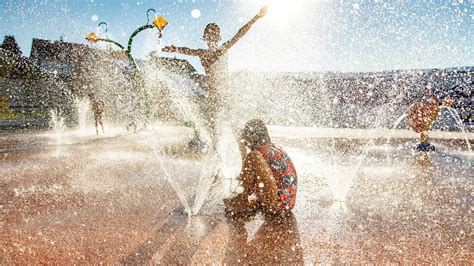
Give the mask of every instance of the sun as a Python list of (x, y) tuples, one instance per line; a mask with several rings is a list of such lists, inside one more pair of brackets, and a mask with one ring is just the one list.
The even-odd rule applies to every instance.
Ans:
[(268, 12), (266, 16), (265, 15), (265, 20), (270, 21), (278, 26), (288, 25), (292, 19), (296, 18), (300, 14), (301, 1), (295, 0), (256, 0), (257, 4), (261, 6), (268, 6)]

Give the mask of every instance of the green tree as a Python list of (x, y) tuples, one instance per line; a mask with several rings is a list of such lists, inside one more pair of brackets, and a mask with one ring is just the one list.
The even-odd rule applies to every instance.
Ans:
[(1, 46), (2, 49), (10, 51), (14, 54), (17, 55), (21, 55), (22, 53), (19, 46), (14, 37), (15, 36), (9, 35), (8, 35), (4, 37), (4, 40)]

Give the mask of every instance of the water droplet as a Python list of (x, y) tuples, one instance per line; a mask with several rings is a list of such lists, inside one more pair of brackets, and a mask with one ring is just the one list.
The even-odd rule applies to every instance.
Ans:
[(244, 187), (239, 185), (236, 189), (236, 193), (240, 194), (244, 192)]
[(196, 19), (200, 17), (201, 15), (201, 11), (198, 9), (193, 9), (191, 12), (191, 16)]

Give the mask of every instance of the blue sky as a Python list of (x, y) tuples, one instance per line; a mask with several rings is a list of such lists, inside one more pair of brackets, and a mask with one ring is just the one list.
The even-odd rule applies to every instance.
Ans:
[[(206, 23), (215, 22), (220, 25), (223, 39), (228, 39), (248, 20), (256, 14), (262, 5), (270, 3), (269, 14), (256, 24), (251, 30), (229, 53), (229, 70), (272, 71), (374, 71), (394, 69), (409, 69), (474, 65), (474, 26), (473, 0), (369, 0), (158, 0), (136, 0), (132, 1), (118, 0), (0, 0), (0, 35), (14, 35), (25, 55), (29, 55), (32, 37), (56, 40), (62, 36), (67, 41), (85, 43), (84, 36), (91, 31), (95, 31), (98, 22), (105, 21), (109, 24), (109, 36), (124, 44), (133, 30), (146, 23), (146, 9), (154, 8), (171, 22), (163, 33), (162, 45), (173, 44), (195, 48), (204, 47), (201, 37)], [(133, 54), (142, 59), (148, 53), (159, 48), (154, 31), (150, 30), (136, 37)], [(195, 19), (190, 13), (197, 8), (201, 15)], [(190, 59), (191, 63), (201, 70), (198, 60)]]

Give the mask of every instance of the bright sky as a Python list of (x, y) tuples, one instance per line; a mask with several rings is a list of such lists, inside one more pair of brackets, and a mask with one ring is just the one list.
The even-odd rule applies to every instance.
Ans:
[[(171, 22), (163, 33), (163, 45), (172, 44), (194, 48), (205, 47), (201, 39), (206, 23), (215, 22), (220, 25), (224, 40), (231, 38), (243, 24), (253, 17), (264, 4), (271, 3), (268, 15), (257, 23), (250, 31), (229, 53), (229, 70), (272, 71), (373, 71), (396, 69), (437, 68), (456, 66), (474, 66), (474, 26), (474, 0), (271, 0), (95, 0), (0, 0), (0, 35), (14, 35), (24, 54), (29, 55), (32, 37), (57, 40), (62, 36), (67, 41), (85, 43), (84, 37), (88, 32), (95, 31), (98, 22), (105, 21), (109, 24), (108, 36), (125, 45), (130, 34), (138, 27), (146, 23), (146, 9), (154, 8)], [(136, 37), (133, 51), (136, 57), (142, 58), (148, 53), (159, 48), (155, 31), (150, 30)], [(198, 60), (192, 58), (191, 62), (202, 71)]]

